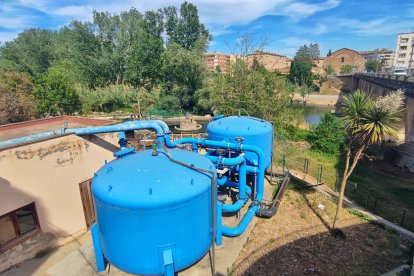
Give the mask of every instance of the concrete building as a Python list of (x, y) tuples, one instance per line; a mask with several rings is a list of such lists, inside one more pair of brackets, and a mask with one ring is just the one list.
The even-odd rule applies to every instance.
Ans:
[(275, 53), (260, 51), (256, 51), (249, 55), (248, 56), (248, 62), (249, 66), (252, 66), (255, 60), (260, 64), (264, 66), (265, 69), (271, 72), (277, 71), (283, 74), (288, 73), (290, 69), (292, 60), (290, 58)]
[(352, 66), (352, 72), (359, 72), (365, 70), (365, 58), (356, 51), (347, 48), (343, 48), (334, 52), (328, 57), (324, 58), (324, 67), (332, 66), (336, 74), (337, 73), (341, 73), (343, 66)]
[(403, 69), (405, 69), (414, 68), (414, 60), (413, 62), (414, 56), (413, 57), (414, 47), (414, 32), (410, 32), (412, 33), (402, 33), (397, 36), (396, 48), (395, 53), (394, 62), (393, 64), (394, 68)]
[(203, 55), (204, 64), (205, 63), (209, 71), (213, 72), (217, 72), (217, 70), (220, 70), (222, 74), (228, 73), (230, 64), (230, 55), (222, 53), (207, 53)]
[[(88, 137), (80, 137), (72, 134), (56, 136), (46, 140), (23, 144), (19, 144), (0, 149), (0, 272), (26, 259), (34, 257), (36, 253), (52, 245), (68, 239), (73, 239), (85, 232), (94, 219), (94, 210), (90, 193), (90, 180), (95, 172), (103, 165), (104, 161), (113, 159), (113, 152), (118, 149), (118, 138), (116, 133), (112, 134), (92, 135)], [(0, 126), (0, 141), (7, 140), (56, 129), (61, 129), (66, 120), (71, 128), (115, 123), (108, 120), (99, 120), (76, 117), (64, 116), (53, 118)]]
[(374, 61), (379, 61), (382, 65), (382, 71), (387, 72), (388, 72), (392, 69), (394, 60), (394, 53), (391, 49), (381, 48), (376, 48), (378, 49), (367, 51), (360, 51), (360, 53), (365, 59), (366, 63)]

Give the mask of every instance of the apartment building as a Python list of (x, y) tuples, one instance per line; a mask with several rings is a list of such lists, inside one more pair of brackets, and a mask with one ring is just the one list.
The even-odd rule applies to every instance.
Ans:
[(249, 55), (248, 56), (248, 62), (249, 66), (252, 66), (254, 61), (256, 60), (259, 64), (263, 65), (265, 69), (271, 72), (277, 71), (283, 74), (288, 73), (290, 69), (292, 60), (289, 58), (285, 56), (274, 53), (261, 51), (256, 51)]
[(414, 40), (414, 32), (410, 32), (412, 33), (401, 33), (397, 36), (397, 40), (395, 54), (394, 61), (393, 65), (395, 68), (404, 69), (414, 68), (413, 60)]
[(204, 64), (205, 63), (206, 65), (208, 70), (212, 72), (216, 72), (219, 71), (224, 74), (228, 73), (230, 64), (230, 56), (229, 54), (221, 53), (207, 53), (203, 55)]
[(379, 61), (382, 65), (382, 71), (389, 72), (393, 66), (394, 60), (394, 52), (390, 49), (382, 48), (378, 48), (374, 50), (364, 51), (360, 51), (360, 53), (365, 59), (366, 63), (374, 61)]

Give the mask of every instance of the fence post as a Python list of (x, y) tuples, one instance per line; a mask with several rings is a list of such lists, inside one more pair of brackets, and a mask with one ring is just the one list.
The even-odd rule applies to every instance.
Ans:
[(400, 223), (400, 226), (403, 227), (404, 222), (407, 210), (408, 209), (404, 209)]
[(308, 172), (308, 168), (309, 160), (310, 159), (306, 158), (304, 160), (304, 173), (307, 174)]
[(318, 165), (317, 178), (317, 184), (321, 184), (322, 182), (322, 164), (320, 164)]
[(375, 214), (376, 214), (377, 204), (378, 199), (376, 198), (374, 203), (373, 212)]
[(282, 158), (282, 172), (285, 173), (286, 171), (286, 155), (284, 154)]

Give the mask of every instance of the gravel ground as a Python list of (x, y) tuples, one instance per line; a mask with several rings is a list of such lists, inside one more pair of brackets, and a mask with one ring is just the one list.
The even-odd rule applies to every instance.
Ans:
[(323, 195), (296, 187), (288, 190), (277, 215), (269, 220), (262, 219), (258, 222), (232, 268), (231, 275), (380, 275), (411, 260), (414, 253), (414, 246), (399, 235), (355, 215), (352, 210), (344, 211), (339, 226), (344, 231), (345, 237), (335, 237), (330, 232), (336, 205)]

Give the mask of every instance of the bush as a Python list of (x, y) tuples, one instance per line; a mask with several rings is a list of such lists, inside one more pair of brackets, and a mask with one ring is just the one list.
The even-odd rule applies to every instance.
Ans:
[(36, 102), (32, 93), (34, 88), (33, 84), (25, 74), (14, 72), (0, 72), (0, 124), (11, 123), (32, 119), (36, 118), (37, 111)]
[(335, 116), (330, 113), (325, 113), (320, 122), (316, 125), (312, 127), (309, 141), (312, 145), (312, 149), (324, 152), (326, 153), (337, 154), (339, 153), (344, 144), (345, 138), (345, 133), (344, 128), (342, 124)]
[(73, 83), (63, 74), (57, 70), (49, 70), (47, 73), (41, 74), (36, 78), (36, 89), (33, 91), (37, 101), (39, 112), (45, 115), (57, 115), (72, 114), (80, 110), (80, 100)]

